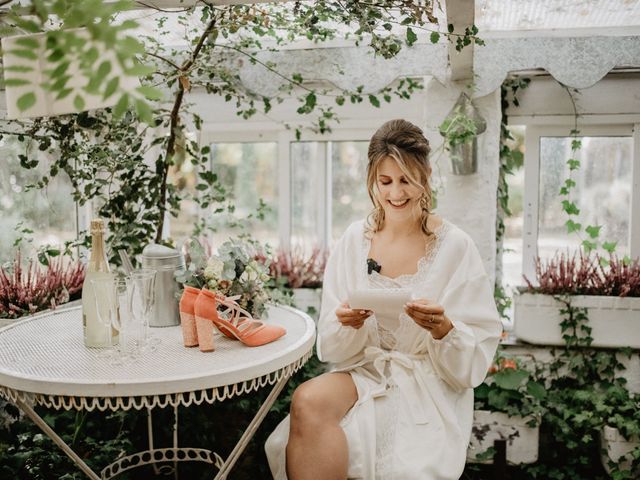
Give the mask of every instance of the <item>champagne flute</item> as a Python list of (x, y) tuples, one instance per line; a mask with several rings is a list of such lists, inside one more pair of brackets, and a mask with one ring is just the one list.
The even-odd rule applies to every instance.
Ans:
[(149, 269), (136, 269), (131, 272), (129, 278), (130, 285), (129, 294), (129, 303), (132, 325), (138, 334), (135, 339), (137, 349), (143, 352), (154, 350), (158, 342), (153, 342), (149, 340), (149, 317), (153, 309), (155, 302), (155, 279), (156, 271)]

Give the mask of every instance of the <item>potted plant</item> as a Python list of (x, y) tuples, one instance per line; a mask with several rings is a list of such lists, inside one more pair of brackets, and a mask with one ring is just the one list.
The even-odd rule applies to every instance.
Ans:
[(43, 268), (31, 259), (26, 268), (23, 267), (20, 250), (13, 261), (6, 266), (0, 267), (0, 327), (8, 325), (20, 318), (43, 310), (52, 309), (69, 302), (80, 298), (85, 272), (85, 266), (78, 261), (65, 263), (63, 256), (52, 259), (48, 257), (44, 258), (46, 264)]
[[(538, 258), (536, 262), (536, 286), (525, 277), (527, 286), (514, 295), (515, 318), (514, 333), (520, 339), (534, 344), (555, 345), (566, 345), (567, 340), (577, 335), (591, 336), (590, 347), (625, 347), (640, 348), (640, 260), (618, 259), (613, 253), (608, 259), (580, 252), (579, 256), (561, 253), (544, 263)], [(575, 332), (565, 331), (577, 320), (587, 321)]]
[(494, 451), (493, 447), (495, 439), (507, 441), (506, 456), (507, 462), (511, 464), (534, 463), (538, 457), (539, 426), (544, 409), (541, 402), (547, 394), (544, 386), (536, 381), (532, 372), (524, 368), (522, 359), (506, 355), (499, 349), (485, 381), (475, 389), (475, 411), (471, 437), (466, 460), (471, 463), (491, 463)]
[(596, 410), (601, 409), (604, 414), (606, 423), (600, 433), (601, 458), (604, 468), (613, 478), (628, 479), (640, 477), (640, 393), (632, 394), (626, 388), (619, 386), (614, 386), (605, 391), (606, 395), (596, 406)]
[(316, 247), (307, 255), (302, 247), (298, 247), (288, 250), (278, 250), (270, 264), (271, 275), (276, 278), (276, 282), (283, 287), (293, 291), (293, 302), (296, 307), (306, 312), (317, 320), (321, 303), (323, 275), (329, 251)]

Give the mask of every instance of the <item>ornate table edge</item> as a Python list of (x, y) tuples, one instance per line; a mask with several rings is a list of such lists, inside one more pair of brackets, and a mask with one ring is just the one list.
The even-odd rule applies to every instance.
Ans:
[(52, 395), (27, 392), (0, 385), (0, 396), (14, 403), (18, 401), (30, 404), (59, 410), (114, 411), (118, 410), (127, 411), (132, 409), (136, 410), (181, 406), (199, 405), (203, 403), (212, 404), (260, 389), (268, 385), (274, 385), (284, 377), (290, 377), (298, 371), (313, 355), (313, 342), (309, 349), (302, 357), (291, 363), (272, 372), (247, 380), (229, 385), (207, 388), (193, 391), (155, 395), (103, 397), (95, 397)]

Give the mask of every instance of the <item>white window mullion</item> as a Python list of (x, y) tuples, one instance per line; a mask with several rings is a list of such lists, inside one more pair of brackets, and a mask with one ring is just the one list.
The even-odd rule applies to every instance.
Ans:
[(287, 132), (283, 131), (278, 134), (278, 228), (280, 248), (287, 250), (291, 247), (292, 215), (292, 206), (291, 170), (292, 168), (290, 151), (291, 147), (291, 135)]
[(539, 130), (534, 127), (527, 127), (525, 138), (525, 154), (524, 163), (525, 175), (523, 219), (523, 248), (522, 273), (529, 279), (533, 281), (535, 277), (535, 259), (538, 254), (538, 230), (539, 187), (540, 175), (539, 169), (540, 163), (539, 157), (540, 135)]
[(324, 235), (322, 238), (322, 246), (327, 247), (331, 244), (332, 230), (332, 201), (333, 197), (332, 192), (332, 188), (333, 184), (332, 179), (332, 142), (326, 142), (325, 156), (326, 154), (325, 163), (325, 206), (326, 208), (324, 218), (324, 222), (325, 226)]
[(632, 167), (631, 190), (629, 233), (630, 257), (633, 259), (640, 257), (640, 124), (635, 124), (633, 128), (633, 138), (634, 142)]

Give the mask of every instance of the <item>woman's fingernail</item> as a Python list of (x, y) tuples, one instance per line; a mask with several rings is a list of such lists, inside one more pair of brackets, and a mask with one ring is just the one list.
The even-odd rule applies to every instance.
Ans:
[(360, 313), (360, 314), (364, 314), (367, 312), (365, 310), (361, 310)]

